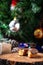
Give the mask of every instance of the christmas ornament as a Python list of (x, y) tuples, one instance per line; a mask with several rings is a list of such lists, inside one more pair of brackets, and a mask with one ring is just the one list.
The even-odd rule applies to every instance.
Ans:
[(12, 0), (10, 9), (13, 10), (15, 9), (16, 3), (17, 5), (18, 0)]
[(10, 22), (9, 27), (12, 32), (17, 32), (20, 28), (20, 23), (19, 23), (17, 18), (15, 16), (14, 19)]
[(34, 36), (37, 38), (42, 38), (42, 29), (36, 29), (34, 32)]

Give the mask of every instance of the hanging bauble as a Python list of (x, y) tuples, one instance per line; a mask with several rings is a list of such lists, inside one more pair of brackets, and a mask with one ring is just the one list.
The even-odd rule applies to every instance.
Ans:
[(19, 0), (12, 0), (11, 3), (11, 5), (10, 10), (13, 11), (14, 10), (16, 5), (18, 1)]
[(37, 38), (42, 38), (42, 29), (36, 29), (34, 32), (34, 36)]
[(20, 28), (20, 23), (19, 23), (17, 18), (15, 16), (14, 19), (9, 23), (9, 27), (12, 32), (17, 32)]

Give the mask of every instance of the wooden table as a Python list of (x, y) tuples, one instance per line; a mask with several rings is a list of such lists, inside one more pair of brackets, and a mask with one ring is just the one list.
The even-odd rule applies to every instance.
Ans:
[(19, 56), (19, 54), (17, 53), (11, 53), (7, 54), (4, 54), (0, 55), (0, 59), (6, 60), (11, 62), (9, 63), (12, 65), (17, 62), (28, 63), (32, 63), (30, 64), (37, 62), (43, 62), (43, 53), (38, 53), (38, 56), (35, 58), (30, 58), (27, 56)]

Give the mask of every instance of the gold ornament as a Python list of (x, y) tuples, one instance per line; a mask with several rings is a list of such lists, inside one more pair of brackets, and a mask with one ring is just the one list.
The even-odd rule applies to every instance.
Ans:
[(42, 38), (43, 33), (42, 30), (43, 29), (36, 29), (34, 32), (34, 36), (37, 38)]

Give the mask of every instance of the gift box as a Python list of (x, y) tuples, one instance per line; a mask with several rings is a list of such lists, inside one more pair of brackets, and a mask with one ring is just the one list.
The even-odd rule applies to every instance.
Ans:
[(11, 53), (11, 44), (9, 42), (9, 44), (4, 42), (2, 43), (0, 43), (0, 54), (9, 53)]

